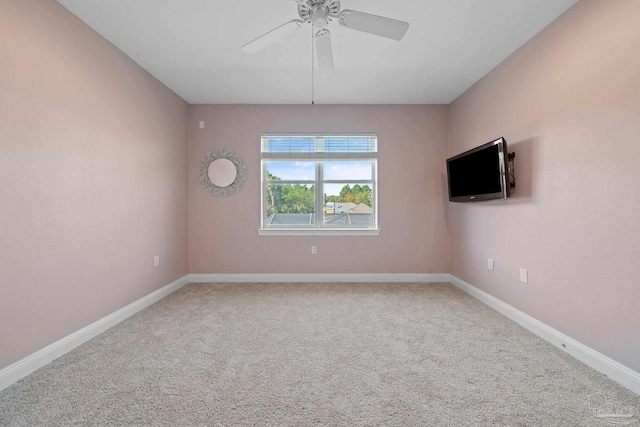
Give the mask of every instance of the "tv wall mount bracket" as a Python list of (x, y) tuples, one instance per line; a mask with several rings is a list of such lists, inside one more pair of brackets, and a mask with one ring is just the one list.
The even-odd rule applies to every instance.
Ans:
[(509, 170), (508, 176), (509, 186), (511, 189), (515, 189), (516, 187), (515, 172), (515, 160), (516, 154), (515, 152), (511, 152), (507, 154), (508, 172)]

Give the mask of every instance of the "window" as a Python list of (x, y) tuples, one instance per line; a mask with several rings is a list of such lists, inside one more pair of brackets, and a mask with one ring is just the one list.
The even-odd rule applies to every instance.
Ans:
[(372, 134), (353, 135), (263, 135), (261, 142), (262, 176), (262, 215), (260, 235), (330, 234), (379, 235), (377, 216), (377, 136)]

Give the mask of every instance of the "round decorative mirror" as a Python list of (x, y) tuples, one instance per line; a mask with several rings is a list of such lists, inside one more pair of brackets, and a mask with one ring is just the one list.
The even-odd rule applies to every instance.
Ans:
[(228, 197), (238, 192), (242, 188), (246, 181), (247, 173), (246, 165), (241, 156), (231, 150), (225, 149), (219, 149), (209, 153), (202, 161), (199, 171), (199, 178), (204, 189), (209, 192), (218, 197)]
[(227, 187), (235, 181), (237, 174), (236, 166), (229, 160), (225, 158), (218, 158), (209, 164), (208, 173), (208, 177), (213, 184), (218, 187)]

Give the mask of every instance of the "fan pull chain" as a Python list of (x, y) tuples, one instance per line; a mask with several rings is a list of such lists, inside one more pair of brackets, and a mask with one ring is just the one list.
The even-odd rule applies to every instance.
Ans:
[(311, 27), (311, 42), (312, 46), (311, 53), (311, 76), (312, 80), (311, 91), (311, 105), (315, 105), (315, 83), (314, 62), (314, 50), (315, 46), (314, 39), (314, 28), (312, 24)]

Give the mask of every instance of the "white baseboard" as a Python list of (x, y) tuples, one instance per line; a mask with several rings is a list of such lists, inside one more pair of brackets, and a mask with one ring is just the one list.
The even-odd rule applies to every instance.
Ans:
[(10, 386), (19, 380), (80, 345), (97, 336), (119, 323), (156, 302), (179, 289), (188, 283), (188, 275), (185, 276), (101, 319), (69, 335), (7, 367), (0, 371), (0, 391)]
[(288, 283), (321, 282), (336, 283), (334, 282), (365, 283), (407, 282), (428, 283), (449, 283), (450, 279), (450, 274), (396, 274), (392, 273), (388, 274), (344, 274), (322, 273), (313, 273), (309, 274), (189, 274), (189, 283), (266, 283), (281, 282)]
[(450, 283), (527, 329), (567, 353), (637, 394), (640, 394), (640, 373), (629, 368), (564, 334), (496, 298), (451, 274)]

